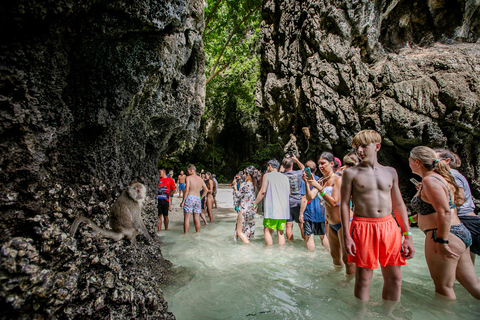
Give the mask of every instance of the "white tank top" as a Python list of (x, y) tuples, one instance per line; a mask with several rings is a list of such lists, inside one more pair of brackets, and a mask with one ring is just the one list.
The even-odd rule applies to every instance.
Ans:
[(288, 219), (290, 215), (289, 201), (290, 185), (289, 181), (287, 177), (281, 173), (274, 171), (266, 174), (265, 173), (265, 177), (268, 181), (268, 185), (265, 197), (264, 210), (264, 217), (270, 219)]

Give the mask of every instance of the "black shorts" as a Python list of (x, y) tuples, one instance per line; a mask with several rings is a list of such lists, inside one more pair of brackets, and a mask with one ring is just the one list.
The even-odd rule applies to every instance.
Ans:
[(164, 199), (158, 199), (157, 207), (158, 211), (159, 218), (162, 214), (163, 215), (166, 217), (168, 217), (169, 211), (169, 201), (168, 201)]
[(470, 232), (472, 237), (472, 244), (470, 247), (470, 251), (475, 254), (480, 255), (480, 218), (477, 216), (460, 216), (459, 218), (461, 221)]
[(299, 219), (300, 211), (300, 206), (296, 206), (298, 207), (290, 207), (290, 218), (286, 220), (288, 221), (286, 222), (290, 222), (295, 221), (296, 223), (300, 223)]
[(317, 222), (305, 221), (303, 227), (304, 225), (304, 234), (307, 236), (312, 234), (317, 235), (325, 235), (326, 233), (326, 231), (325, 222)]

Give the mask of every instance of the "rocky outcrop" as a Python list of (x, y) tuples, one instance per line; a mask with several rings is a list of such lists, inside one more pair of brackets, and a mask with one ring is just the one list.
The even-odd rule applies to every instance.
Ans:
[(331, 150), (341, 157), (349, 151), (353, 136), (361, 129), (375, 129), (384, 136), (383, 149), (380, 153), (381, 161), (399, 169), (402, 186), (409, 187), (408, 179), (411, 175), (408, 165), (408, 154), (412, 147), (419, 145), (448, 148), (458, 153), (463, 161), (461, 170), (470, 180), (476, 197), (480, 199), (480, 148), (477, 142), (480, 136), (480, 8), (478, 1), (431, 1), (417, 2), (399, 0), (385, 1), (332, 1), (268, 0), (263, 5), (261, 78), (257, 89), (257, 102), (269, 124), (269, 129), (263, 134), (268, 136), (270, 131), (279, 132), (285, 144), (290, 133), (296, 133), (301, 150), (307, 150), (307, 141), (302, 136), (301, 128), (308, 125), (312, 134), (309, 152), (303, 157), (314, 158), (323, 150)]
[[(138, 317), (171, 318), (159, 287), (165, 278), (163, 272), (169, 263), (162, 259), (159, 245), (139, 242), (137, 247), (98, 238), (86, 227), (77, 236), (77, 241), (67, 235), (69, 226), (75, 217), (81, 214), (91, 217), (103, 227), (107, 224), (108, 209), (122, 189), (134, 180), (143, 181), (148, 187), (150, 199), (155, 197), (156, 163), (169, 147), (175, 148), (193, 141), (204, 109), (205, 75), (202, 34), (204, 26), (203, 0), (76, 1), (66, 0), (51, 2), (22, 0), (2, 2), (0, 6), (0, 106), (0, 209), (0, 264), (2, 317), (70, 318), (91, 316), (97, 318)], [(155, 202), (151, 200), (147, 210), (147, 226), (152, 234), (155, 229)]]

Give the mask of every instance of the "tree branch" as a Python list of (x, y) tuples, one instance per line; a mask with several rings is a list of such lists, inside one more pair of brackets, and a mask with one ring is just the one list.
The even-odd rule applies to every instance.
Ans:
[(213, 74), (212, 74), (206, 82), (207, 85), (215, 76), (216, 76), (227, 68), (230, 64), (231, 63), (228, 63), (220, 69), (218, 70)]
[(217, 0), (217, 2), (216, 2), (214, 7), (207, 18), (205, 22), (205, 30), (206, 30), (209, 23), (215, 12), (217, 11), (218, 7), (223, 0)]
[(231, 40), (236, 33), (237, 31), (240, 27), (250, 16), (253, 13), (258, 9), (259, 9), (261, 5), (259, 5), (248, 12), (248, 13), (243, 19), (234, 29), (229, 36), (229, 37), (222, 49), (215, 63), (211, 69), (210, 74), (213, 74), (213, 76), (210, 76), (208, 82), (207, 80), (207, 84), (214, 76), (218, 75), (218, 73), (220, 73), (215, 71), (224, 52), (228, 46)]

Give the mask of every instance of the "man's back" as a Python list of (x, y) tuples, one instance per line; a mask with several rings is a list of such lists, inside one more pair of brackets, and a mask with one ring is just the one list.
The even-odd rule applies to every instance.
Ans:
[(290, 210), (289, 203), (290, 184), (288, 178), (280, 172), (273, 171), (266, 174), (264, 178), (268, 180), (268, 184), (267, 191), (265, 197), (265, 218), (274, 219), (288, 219)]
[(296, 207), (301, 205), (302, 194), (301, 196), (303, 170), (299, 170), (295, 171), (293, 170), (289, 170), (291, 171), (286, 171), (282, 173), (288, 178), (290, 186), (290, 194), (289, 199), (290, 207)]
[(374, 168), (369, 166), (358, 166), (347, 169), (343, 176), (343, 183), (351, 183), (351, 193), (355, 208), (354, 214), (360, 217), (377, 218), (384, 217), (392, 213), (392, 201), (391, 190), (395, 182), (396, 176), (394, 168), (384, 166), (377, 164)]
[(188, 194), (191, 195), (196, 196), (200, 196), (200, 191), (202, 188), (204, 184), (204, 182), (200, 177), (195, 174), (192, 175), (188, 176), (187, 176), (186, 180), (189, 187), (189, 191)]

